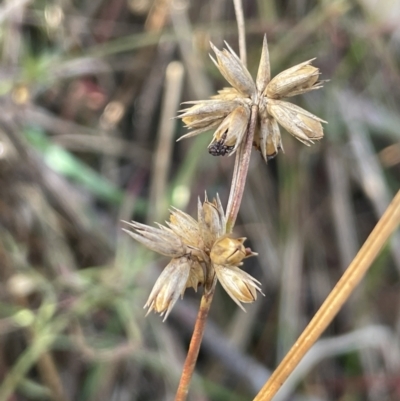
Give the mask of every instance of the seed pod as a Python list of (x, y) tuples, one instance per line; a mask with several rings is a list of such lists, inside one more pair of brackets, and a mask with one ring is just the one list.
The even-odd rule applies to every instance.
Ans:
[(279, 150), (283, 150), (280, 131), (277, 121), (271, 116), (267, 112), (266, 108), (262, 110), (260, 107), (260, 125), (255, 133), (254, 140), (254, 144), (256, 148), (260, 151), (263, 157), (266, 162), (276, 156)]
[(257, 291), (263, 294), (261, 290), (261, 283), (250, 275), (239, 268), (235, 266), (214, 265), (215, 272), (220, 283), (228, 294), (241, 309), (245, 311), (241, 303), (250, 303), (255, 301), (257, 297)]
[(308, 92), (322, 87), (321, 82), (318, 81), (319, 73), (319, 69), (311, 65), (311, 62), (315, 59), (312, 59), (305, 62), (301, 63), (282, 72), (272, 79), (266, 87), (266, 96), (270, 98), (279, 99), (285, 97), (289, 97)]
[(238, 265), (242, 262), (243, 259), (247, 257), (246, 250), (243, 244), (246, 238), (241, 238), (235, 239), (225, 236), (218, 239), (214, 244), (211, 250), (210, 255), (211, 260), (214, 264), (221, 265), (227, 265), (231, 266)]
[(208, 147), (209, 153), (215, 156), (223, 156), (227, 154), (231, 155), (236, 151), (242, 140), (246, 132), (250, 115), (250, 109), (244, 105), (239, 106), (224, 119), (213, 135), (213, 139)]
[(314, 143), (313, 140), (317, 140), (323, 138), (323, 130), (321, 122), (325, 122), (316, 116), (299, 107), (287, 102), (270, 99), (267, 106), (268, 113), (274, 117), (286, 130), (300, 141), (306, 145), (309, 146)]
[(163, 321), (165, 321), (171, 311), (179, 296), (183, 296), (189, 277), (191, 269), (191, 264), (189, 258), (186, 256), (178, 258), (174, 258), (165, 268), (157, 280), (144, 307), (144, 308), (148, 307), (149, 309), (146, 315), (152, 310), (165, 316), (164, 317)]

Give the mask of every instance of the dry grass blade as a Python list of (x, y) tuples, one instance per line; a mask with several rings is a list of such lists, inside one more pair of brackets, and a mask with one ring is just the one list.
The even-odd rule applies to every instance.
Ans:
[(288, 377), (293, 371), (303, 357), (319, 337), (336, 315), (353, 291), (375, 259), (381, 249), (392, 233), (396, 230), (400, 223), (400, 191), (399, 191), (385, 212), (344, 274), (301, 335), (265, 385), (254, 399), (254, 401), (266, 401), (271, 400)]

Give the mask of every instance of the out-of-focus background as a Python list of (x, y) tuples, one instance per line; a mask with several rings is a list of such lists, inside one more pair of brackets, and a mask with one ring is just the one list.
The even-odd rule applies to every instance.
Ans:
[[(151, 223), (167, 219), (169, 204), (195, 215), (197, 197), (219, 195), (226, 206), (234, 158), (210, 156), (206, 149), (211, 132), (178, 143), (174, 141), (186, 132), (180, 120), (172, 119), (183, 101), (204, 99), (227, 85), (209, 58), (209, 40), (221, 48), (225, 39), (237, 51), (237, 29), (232, 1), (148, 0), (2, 0), (0, 10), (0, 401), (28, 400), (131, 401), (171, 400), (174, 396), (201, 295), (188, 290), (166, 322), (153, 313), (145, 319), (143, 305), (166, 260), (142, 248), (121, 231), (121, 219)], [(391, 0), (262, 0), (244, 1), (249, 71), (256, 74), (264, 32), (268, 35), (273, 74), (313, 57), (327, 82), (325, 88), (292, 100), (328, 122), (323, 140), (309, 149), (282, 131), (285, 152), (266, 165), (256, 150), (253, 154), (242, 207), (235, 233), (248, 238), (248, 243), (260, 256), (245, 261), (244, 268), (262, 282), (264, 294), (243, 313), (222, 290), (217, 288), (189, 400), (251, 400), (280, 361), (342, 274), (398, 189), (400, 180), (400, 2)], [(274, 400), (313, 401), (400, 400), (400, 243), (398, 232), (380, 254), (354, 295)]]

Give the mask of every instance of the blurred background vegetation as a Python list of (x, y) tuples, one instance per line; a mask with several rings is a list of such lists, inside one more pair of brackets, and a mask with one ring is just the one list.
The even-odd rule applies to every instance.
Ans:
[[(211, 157), (206, 149), (212, 133), (175, 143), (185, 131), (180, 121), (172, 119), (182, 101), (204, 99), (226, 84), (208, 57), (210, 40), (221, 48), (225, 39), (237, 50), (237, 29), (231, 0), (31, 0), (2, 0), (0, 10), (0, 401), (28, 400), (131, 401), (171, 400), (174, 396), (199, 303), (199, 295), (188, 289), (184, 301), (179, 301), (165, 324), (154, 313), (145, 319), (142, 307), (154, 282), (167, 261), (144, 249), (121, 232), (121, 219), (149, 222), (166, 220), (170, 204), (195, 214), (197, 196), (220, 194), (224, 206), (227, 200), (234, 158)], [(245, 269), (261, 281), (266, 296), (248, 307), (245, 315), (221, 290), (217, 289), (189, 399), (194, 400), (251, 400), (326, 297), (400, 186), (400, 2), (389, 0), (244, 0), (249, 68), (254, 76), (258, 65), (263, 34), (267, 32), (271, 56), (272, 74), (314, 57), (324, 79), (331, 79), (324, 89), (294, 99), (296, 103), (329, 122), (324, 140), (309, 149), (283, 132), (284, 153), (266, 165), (259, 154), (253, 153), (245, 194), (235, 234), (246, 237), (259, 256), (245, 262)], [(400, 400), (400, 240), (397, 232), (346, 306), (274, 400), (315, 401)]]

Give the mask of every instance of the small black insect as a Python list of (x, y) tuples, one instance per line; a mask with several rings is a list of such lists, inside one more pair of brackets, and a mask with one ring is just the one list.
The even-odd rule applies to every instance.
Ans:
[(224, 144), (225, 141), (228, 133), (227, 129), (222, 135), (220, 140), (215, 142), (211, 144), (208, 148), (209, 153), (214, 156), (224, 156), (232, 152), (234, 146), (229, 146)]
[(224, 156), (228, 154), (233, 151), (234, 146), (230, 146), (224, 145), (222, 141), (218, 141), (209, 146), (208, 149), (209, 153), (214, 156)]

